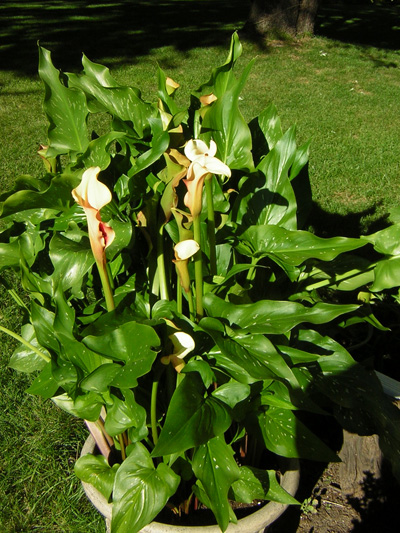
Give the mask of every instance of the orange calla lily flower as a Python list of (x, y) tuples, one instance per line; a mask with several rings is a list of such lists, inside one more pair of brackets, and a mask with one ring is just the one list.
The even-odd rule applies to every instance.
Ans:
[(72, 190), (72, 195), (74, 199), (84, 210), (87, 218), (89, 239), (95, 260), (98, 265), (105, 265), (105, 249), (113, 242), (115, 235), (114, 230), (107, 224), (101, 220), (100, 209), (110, 202), (112, 198), (112, 194), (106, 185), (98, 181), (98, 175), (100, 171), (100, 167), (91, 167), (83, 173), (81, 182), (79, 186)]

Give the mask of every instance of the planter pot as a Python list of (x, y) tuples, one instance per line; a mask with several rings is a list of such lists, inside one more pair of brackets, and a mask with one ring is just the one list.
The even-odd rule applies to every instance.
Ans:
[[(288, 506), (274, 502), (269, 502), (268, 504), (246, 517), (239, 520), (237, 524), (230, 524), (226, 533), (263, 533), (265, 529), (281, 516)], [(156, 522), (152, 522), (141, 530), (142, 533), (221, 533), (220, 529), (217, 525), (207, 526), (184, 526), (163, 524)], [(110, 532), (110, 527), (112, 508), (112, 504), (109, 504), (99, 491), (98, 491), (90, 484), (82, 482), (83, 487), (87, 497), (98, 511), (103, 515), (106, 521), (107, 531)], [(298, 488), (300, 475), (299, 465), (298, 461), (294, 459), (290, 459), (285, 461), (285, 472), (281, 479), (281, 486), (294, 497)], [(89, 436), (82, 449), (81, 456), (88, 454), (93, 454), (95, 450), (95, 442), (92, 436)]]

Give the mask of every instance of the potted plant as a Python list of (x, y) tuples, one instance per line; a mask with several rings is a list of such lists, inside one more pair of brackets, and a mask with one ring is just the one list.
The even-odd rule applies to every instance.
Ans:
[[(100, 453), (83, 455), (76, 463), (76, 475), (86, 483), (91, 483), (112, 506), (111, 532), (139, 532), (165, 508), (178, 519), (201, 505), (211, 509), (222, 532), (236, 519), (230, 501), (273, 500), (287, 505), (297, 501), (277, 483), (278, 463), (270, 457), (338, 460), (334, 451), (308, 428), (304, 416), (334, 416), (345, 426), (380, 433), (382, 448), (399, 474), (399, 414), (383, 393), (377, 378), (355, 362), (343, 346), (329, 334), (355, 322), (366, 321), (380, 327), (369, 306), (356, 300), (360, 288), (369, 284), (371, 291), (396, 286), (398, 280), (388, 274), (397, 251), (393, 245), (398, 226), (366, 238), (320, 238), (303, 228), (311, 202), (306, 166), (309, 144), (297, 147), (294, 127), (283, 133), (275, 107), (270, 106), (247, 125), (239, 110), (240, 93), (252, 66), (250, 62), (238, 79), (233, 70), (242, 50), (237, 34), (233, 35), (226, 63), (212, 71), (210, 79), (193, 92), (189, 106), (181, 109), (174, 97), (179, 85), (158, 69), (157, 103), (146, 103), (137, 88), (118, 85), (106, 68), (84, 57), (81, 74), (61, 73), (52, 65), (50, 52), (39, 47), (39, 73), (45, 87), (44, 109), (49, 120), (48, 143), (39, 150), (47, 172), (41, 177), (20, 176), (13, 190), (1, 195), (1, 266), (19, 272), (22, 288), (29, 296), (29, 306), (10, 288), (17, 302), (24, 308), (26, 319), (19, 334), (0, 328), (21, 342), (9, 362), (16, 370), (38, 373), (27, 392), (51, 399), (61, 408), (85, 420)], [(379, 257), (373, 263), (354, 254), (355, 249), (373, 245)], [(107, 118), (96, 123), (96, 115)]]

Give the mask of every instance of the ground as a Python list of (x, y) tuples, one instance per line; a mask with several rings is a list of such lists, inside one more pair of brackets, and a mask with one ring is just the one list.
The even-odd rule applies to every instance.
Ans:
[[(300, 488), (297, 498), (304, 503), (301, 511), (294, 508), (289, 508), (279, 521), (268, 528), (268, 533), (330, 533), (369, 532), (398, 533), (400, 529), (400, 517), (398, 513), (398, 507), (400, 503), (400, 487), (393, 478), (390, 472), (385, 468), (381, 479), (376, 479), (367, 473), (358, 498), (343, 493), (340, 483), (340, 463), (331, 463), (325, 466), (317, 480), (312, 487), (312, 479), (318, 473), (318, 468), (307, 463), (302, 463), (302, 478), (304, 482)], [(307, 473), (307, 468), (316, 471)]]

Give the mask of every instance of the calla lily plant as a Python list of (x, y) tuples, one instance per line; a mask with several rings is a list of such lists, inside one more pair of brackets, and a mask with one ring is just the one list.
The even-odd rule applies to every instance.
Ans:
[[(84, 455), (75, 464), (76, 476), (95, 486), (112, 505), (111, 533), (136, 533), (152, 521), (164, 509), (174, 523), (203, 506), (211, 509), (222, 532), (237, 519), (230, 502), (250, 503), (254, 500), (270, 500), (297, 505), (297, 501), (280, 487), (275, 457), (337, 461), (337, 450), (307, 426), (317, 420), (334, 418), (348, 429), (378, 432), (381, 446), (400, 478), (400, 414), (386, 397), (376, 376), (357, 362), (340, 342), (341, 332), (355, 324), (386, 329), (373, 315), (373, 297), (400, 284), (395, 266), (400, 259), (398, 213), (392, 213), (393, 224), (380, 232), (359, 238), (319, 237), (306, 227), (311, 202), (307, 171), (309, 143), (297, 146), (294, 127), (284, 132), (273, 104), (248, 123), (239, 110), (240, 96), (252, 64), (237, 78), (234, 70), (243, 48), (234, 33), (226, 62), (212, 71), (210, 79), (193, 91), (188, 107), (178, 103), (179, 85), (159, 69), (157, 93), (153, 104), (144, 100), (138, 88), (120, 85), (106, 68), (83, 57), (83, 72), (59, 74), (47, 49), (39, 48), (39, 74), (45, 87), (44, 109), (50, 123), (47, 140), (39, 152), (45, 166), (39, 178), (20, 176), (14, 189), (1, 195), (0, 268), (15, 270), (21, 278), (20, 291), (7, 287), (26, 314), (20, 333), (0, 328), (24, 344), (11, 356), (10, 367), (34, 375), (28, 393), (51, 399), (61, 408), (86, 422), (103, 455)], [(96, 131), (96, 115), (110, 117), (101, 131)], [(374, 248), (373, 262), (357, 251)], [(360, 291), (371, 297), (359, 300)]]

